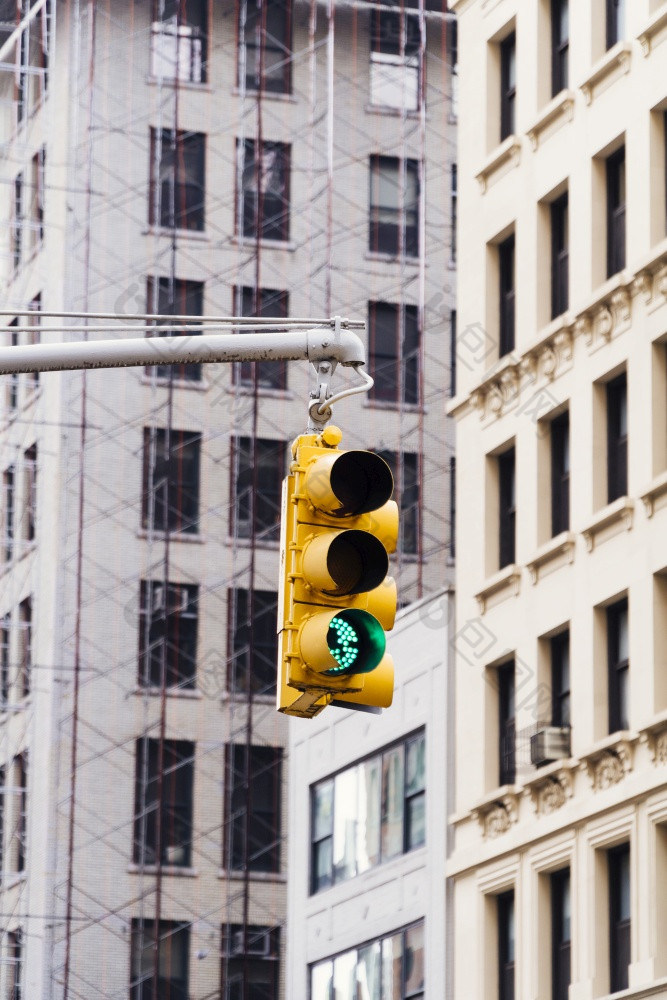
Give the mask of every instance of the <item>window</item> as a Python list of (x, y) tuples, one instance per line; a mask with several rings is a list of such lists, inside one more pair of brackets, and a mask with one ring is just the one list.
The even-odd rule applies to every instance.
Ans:
[(607, 480), (608, 494), (607, 499), (609, 503), (627, 494), (627, 477), (628, 461), (627, 454), (628, 442), (627, 385), (626, 374), (624, 373), (606, 384), (607, 419)]
[[(5, 709), (9, 705), (10, 697), (10, 688), (11, 682), (10, 667), (11, 617), (6, 614), (0, 621), (0, 708)], [(2, 842), (0, 837), (0, 854), (2, 847)], [(0, 872), (3, 870), (0, 864)], [(0, 806), (1, 804), (1, 793), (0, 795)]]
[(286, 453), (285, 442), (258, 438), (236, 437), (233, 441), (232, 467), (235, 471), (234, 494), (231, 501), (231, 533), (237, 532), (240, 537), (247, 538), (254, 536), (256, 542), (276, 541), (279, 535), (281, 503), (281, 485), (285, 467)]
[(204, 134), (181, 131), (151, 129), (150, 141), (149, 224), (171, 229), (175, 228), (193, 231), (204, 231), (205, 173), (205, 138)]
[(456, 525), (456, 459), (453, 455), (449, 461), (449, 479), (450, 495), (450, 555), (451, 559), (455, 559)]
[(390, 859), (425, 844), (425, 736), (422, 732), (313, 786), (311, 790), (311, 893), (315, 892), (353, 877)]
[(607, 631), (608, 667), (609, 733), (629, 729), (629, 648), (628, 625), (628, 602), (625, 598), (606, 608)]
[(551, 31), (552, 53), (552, 97), (568, 86), (569, 78), (569, 0), (551, 0)]
[(417, 257), (419, 252), (419, 182), (418, 163), (413, 160), (403, 160), (393, 157), (373, 155), (370, 160), (370, 208), (369, 251), (397, 256)]
[(515, 920), (514, 891), (510, 890), (497, 896), (498, 954), (498, 994), (499, 1000), (514, 1000), (515, 962)]
[(35, 528), (37, 508), (36, 478), (37, 474), (37, 445), (33, 444), (23, 452), (23, 510), (21, 530), (24, 543), (29, 543), (35, 540)]
[(280, 869), (282, 749), (277, 747), (257, 746), (248, 747), (244, 744), (229, 744), (226, 749), (226, 772), (228, 784), (225, 796), (225, 853), (224, 866), (231, 871), (276, 872)]
[[(239, 52), (238, 67), (239, 87), (245, 73), (245, 86), (247, 90), (287, 94), (291, 92), (292, 34), (292, 0), (273, 0), (268, 5), (255, 0), (250, 0), (243, 5), (239, 4)], [(241, 8), (246, 10), (245, 26), (241, 21)]]
[(451, 220), (451, 259), (452, 263), (456, 263), (457, 253), (457, 164), (451, 164), (451, 181), (450, 185), (451, 197), (451, 204), (450, 208)]
[(377, 7), (371, 13), (370, 92), (372, 105), (409, 111), (417, 110), (420, 102), (420, 58), (421, 42), (418, 18), (403, 11)]
[(43, 145), (33, 157), (31, 163), (31, 181), (29, 215), (28, 220), (31, 248), (35, 248), (42, 244), (44, 236), (44, 205), (46, 149)]
[[(46, 94), (48, 82), (49, 50), (53, 12), (53, 0), (46, 0), (45, 4), (27, 27), (21, 32), (20, 39), (16, 47), (16, 61), (14, 94), (17, 126), (26, 120), (36, 109)], [(34, 7), (34, 2), (30, 3), (26, 0), (18, 0), (13, 4), (9, 0), (2, 7), (12, 9), (1, 16), (4, 24), (14, 29), (22, 18), (28, 15), (30, 6)], [(5, 42), (9, 34), (9, 30), (3, 30), (1, 39)], [(12, 54), (11, 61), (15, 61)]]
[(552, 1000), (568, 1000), (571, 977), (571, 914), (570, 891), (570, 868), (565, 868), (550, 875), (551, 915), (552, 989), (551, 994)]
[(610, 969), (610, 993), (628, 988), (628, 971), (631, 955), (630, 850), (630, 844), (626, 843), (607, 851), (608, 869), (610, 936), (609, 943)]
[(169, 921), (160, 921), (157, 925), (158, 975), (157, 986), (154, 981), (155, 965), (156, 925), (154, 921), (133, 919), (131, 927), (131, 971), (130, 1000), (189, 1000), (189, 947), (190, 925)]
[(515, 667), (513, 660), (497, 668), (499, 725), (499, 785), (513, 784), (516, 776), (516, 758), (515, 739), (516, 735), (515, 718)]
[(550, 639), (551, 679), (552, 711), (552, 725), (562, 727), (570, 726), (570, 638), (569, 629)]
[(501, 141), (516, 132), (515, 108), (516, 90), (516, 36), (514, 31), (500, 43), (501, 82), (501, 112), (500, 137)]
[(512, 447), (498, 457), (499, 503), (499, 569), (516, 562), (515, 543), (515, 529), (516, 511), (515, 488), (515, 448)]
[[(19, 387), (20, 377), (18, 373), (11, 373), (5, 376), (6, 382), (6, 395), (8, 415), (11, 417), (18, 408), (19, 394)], [(14, 318), (8, 325), (10, 329), (10, 346), (14, 347), (18, 345), (19, 341), (18, 320)]]
[[(204, 288), (203, 282), (162, 277), (147, 279), (147, 311), (154, 314), (180, 316), (202, 316)], [(157, 364), (153, 369), (157, 378), (168, 378), (172, 372), (175, 379), (200, 381), (202, 376), (202, 365), (194, 363), (173, 365)], [(172, 324), (167, 319), (155, 322), (153, 336), (196, 336), (202, 334), (201, 326), (193, 323), (187, 324), (188, 329), (173, 329), (180, 324)], [(160, 355), (160, 344), (156, 344), (156, 356)]]
[[(32, 314), (27, 320), (26, 344), (35, 345), (40, 343), (41, 338), (40, 334), (41, 310), (41, 292), (29, 302), (28, 308)], [(39, 386), (39, 372), (35, 371), (27, 376), (29, 383), (29, 388), (34, 390)]]
[(155, 531), (174, 531), (192, 534), (197, 532), (199, 527), (199, 481), (201, 434), (179, 430), (156, 428), (144, 428), (142, 511), (142, 528)]
[(515, 342), (515, 238), (513, 234), (498, 245), (499, 283), (499, 357), (503, 357), (514, 350)]
[(414, 405), (419, 402), (419, 348), (420, 340), (417, 306), (391, 304), (383, 302), (370, 302), (369, 307), (369, 352), (370, 370), (375, 381), (370, 394), (372, 400), (389, 402), (395, 405), (405, 404)]
[(459, 91), (458, 76), (458, 26), (456, 20), (447, 22), (446, 31), (449, 60), (451, 75), (451, 113), (453, 118), (456, 119), (458, 115), (458, 95)]
[(15, 469), (13, 465), (7, 468), (3, 474), (4, 528), (4, 561), (7, 562), (12, 559), (14, 540), (15, 516), (15, 506), (16, 502), (15, 491)]
[(196, 666), (198, 619), (198, 586), (142, 580), (140, 586), (139, 645), (139, 686), (159, 688), (164, 684), (166, 688), (194, 689), (196, 680)]
[(176, 867), (189, 867), (191, 862), (193, 817), (194, 746), (192, 742), (143, 738), (136, 742), (135, 806), (133, 853), (133, 862), (141, 866), (158, 864)]
[(151, 36), (151, 75), (160, 79), (194, 83), (206, 83), (207, 35), (207, 0), (153, 0), (154, 9)]
[(420, 922), (405, 929), (367, 943), (363, 946), (310, 966), (310, 1000), (350, 1000), (357, 997), (377, 1000), (381, 997), (393, 1000), (423, 1000), (425, 995), (424, 924)]
[(19, 629), (18, 682), (18, 690), (21, 697), (26, 697), (30, 694), (31, 686), (32, 660), (32, 600), (29, 596), (21, 602), (18, 607)]
[(17, 928), (16, 930), (8, 932), (8, 953), (9, 963), (8, 978), (11, 989), (10, 1000), (22, 1000), (23, 996), (22, 982), (23, 976), (23, 933), (21, 928)]
[(606, 0), (606, 44), (607, 50), (625, 37), (625, 0)]
[(5, 788), (5, 797), (10, 792), (11, 812), (9, 820), (10, 835), (9, 846), (8, 870), (13, 873), (23, 873), (26, 869), (27, 847), (27, 790), (27, 755), (23, 753), (15, 757), (12, 762), (10, 771), (11, 777), (11, 785), (9, 789)]
[(231, 664), (230, 689), (235, 693), (247, 692), (250, 685), (254, 694), (275, 694), (276, 686), (277, 642), (277, 596), (275, 592), (260, 590), (250, 591), (242, 589), (228, 591), (231, 626)]
[(450, 396), (453, 397), (456, 395), (457, 385), (457, 310), (450, 310)]
[(550, 205), (551, 225), (551, 313), (552, 319), (562, 314), (568, 309), (569, 303), (569, 225), (568, 194), (566, 193), (554, 201)]
[(415, 453), (379, 451), (378, 455), (385, 460), (391, 469), (394, 481), (394, 496), (399, 506), (399, 527), (398, 548), (404, 555), (415, 555), (419, 552), (420, 538), (420, 510), (419, 455)]
[(625, 230), (626, 196), (625, 147), (621, 148), (606, 159), (607, 209), (607, 278), (612, 276), (625, 268), (626, 258), (626, 237)]
[[(247, 317), (285, 319), (288, 315), (288, 292), (263, 288), (256, 291), (253, 287), (235, 287), (235, 314)], [(236, 384), (247, 387), (253, 387), (255, 375), (258, 388), (282, 391), (287, 390), (287, 363), (283, 361), (269, 361), (267, 362), (242, 362), (233, 366), (233, 377)], [(242, 334), (247, 331), (242, 326), (238, 332)]]
[(10, 251), (12, 260), (13, 268), (18, 269), (21, 263), (22, 249), (23, 211), (23, 176), (20, 172), (14, 180), (13, 193), (13, 199), (10, 234), (11, 246)]
[[(253, 925), (232, 924), (222, 927), (222, 997), (232, 1000), (278, 1000), (280, 945), (280, 929)], [(247, 982), (247, 991), (243, 986)]]
[(241, 218), (237, 222), (237, 232), (240, 227), (244, 237), (285, 242), (289, 240), (290, 213), (290, 170), (291, 148), (288, 144), (277, 142), (263, 142), (259, 156), (255, 140), (246, 139), (242, 146), (242, 203)]
[(569, 481), (570, 477), (569, 430), (569, 415), (567, 411), (550, 422), (551, 445), (551, 532), (553, 537), (564, 531), (569, 530), (570, 523), (569, 512)]

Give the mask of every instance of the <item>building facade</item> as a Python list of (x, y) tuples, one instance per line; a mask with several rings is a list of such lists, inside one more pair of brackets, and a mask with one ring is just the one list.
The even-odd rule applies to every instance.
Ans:
[(315, 1000), (377, 1000), (385, 996), (403, 1000), (427, 1000), (445, 995), (445, 893), (443, 832), (446, 826), (447, 687), (448, 635), (454, 595), (444, 589), (401, 611), (387, 645), (397, 667), (394, 703), (381, 717), (329, 708), (306, 726), (293, 726), (290, 733), (288, 935), (287, 995)]
[[(280, 491), (291, 440), (305, 429), (313, 373), (306, 364), (170, 366), (164, 357), (153, 368), (4, 378), (0, 440), (3, 476), (0, 659), (1, 996), (72, 1000), (285, 997), (287, 721), (275, 711), (276, 604)], [(347, 447), (369, 447), (384, 454), (394, 470), (403, 534), (393, 567), (404, 603), (429, 593), (451, 574), (449, 466), (452, 438), (442, 414), (449, 383), (455, 249), (451, 236), (456, 203), (451, 75), (453, 54), (442, 9), (400, 14), (395, 5), (124, 0), (109, 3), (14, 0), (0, 4), (1, 251), (5, 344), (201, 332), (204, 317), (365, 317), (373, 392), (336, 409)]]
[(455, 652), (456, 700), (456, 805), (451, 821), (455, 840), (448, 864), (453, 896), (455, 988), (457, 998), (583, 1000), (619, 994), (625, 997), (667, 997), (667, 783), (664, 764), (667, 730), (665, 637), (667, 633), (667, 243), (666, 216), (667, 4), (655, 2), (460, 0), (452, 5), (458, 15), (461, 74), (458, 384), (450, 409), (457, 419), (458, 550)]

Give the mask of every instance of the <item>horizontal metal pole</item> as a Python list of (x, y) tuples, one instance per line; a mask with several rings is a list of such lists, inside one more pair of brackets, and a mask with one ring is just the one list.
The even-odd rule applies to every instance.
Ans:
[(353, 331), (343, 329), (338, 334), (331, 328), (317, 328), (296, 332), (207, 335), (88, 341), (69, 343), (21, 345), (0, 348), (0, 374), (191, 363), (218, 363), (299, 360), (307, 360), (314, 363), (327, 360), (350, 366), (365, 365), (365, 349), (362, 341)]

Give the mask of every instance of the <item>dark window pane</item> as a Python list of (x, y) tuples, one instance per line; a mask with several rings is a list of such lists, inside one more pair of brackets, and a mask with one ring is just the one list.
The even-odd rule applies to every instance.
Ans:
[(627, 472), (628, 464), (627, 457), (628, 439), (627, 382), (625, 372), (622, 375), (607, 384), (606, 390), (607, 402), (607, 445), (608, 503), (627, 494)]
[(499, 569), (515, 562), (515, 525), (516, 511), (515, 488), (515, 449), (511, 448), (498, 457), (499, 497)]
[(248, 749), (245, 745), (228, 744), (226, 755), (226, 771), (228, 786), (225, 796), (225, 865), (228, 869), (273, 872), (280, 871), (281, 814), (280, 803), (282, 760), (282, 749), (273, 747), (253, 746)]
[(502, 357), (514, 350), (515, 342), (515, 238), (513, 234), (504, 241), (498, 245), (499, 277), (499, 357)]
[(564, 631), (550, 640), (552, 698), (552, 725), (563, 727), (570, 725), (570, 640), (569, 631)]
[(274, 694), (276, 685), (277, 643), (277, 593), (255, 589), (251, 609), (250, 592), (242, 589), (228, 591), (231, 623), (231, 651), (232, 661), (230, 687), (233, 692), (247, 692), (250, 683), (255, 694)]
[(420, 512), (419, 507), (420, 498), (419, 477), (419, 455), (412, 453), (401, 453), (381, 451), (377, 454), (385, 460), (391, 469), (394, 480), (394, 498), (398, 503), (400, 512), (398, 545), (403, 554), (416, 554), (419, 550)]
[(154, 978), (155, 961), (156, 927), (154, 920), (133, 919), (131, 929), (131, 971), (130, 1000), (189, 1000), (189, 926), (170, 921), (159, 921), (157, 927), (158, 973), (157, 985)]
[(606, 609), (607, 626), (608, 668), (609, 733), (629, 729), (629, 633), (628, 600), (624, 598)]
[(289, 237), (290, 207), (290, 145), (277, 142), (264, 142), (261, 147), (261, 155), (258, 155), (255, 140), (245, 140), (243, 147), (242, 194), (242, 218), (236, 222), (245, 237), (279, 241), (287, 241)]
[(516, 770), (515, 727), (515, 671), (514, 662), (512, 661), (497, 669), (499, 722), (499, 785), (514, 784)]
[(610, 965), (610, 991), (614, 992), (628, 988), (628, 970), (631, 958), (631, 921), (630, 898), (630, 847), (627, 843), (608, 851), (608, 866), (610, 933), (609, 947)]
[(556, 536), (561, 532), (569, 530), (569, 488), (570, 468), (569, 445), (569, 413), (566, 412), (552, 421), (550, 429), (551, 433), (551, 506), (552, 536)]
[(167, 80), (176, 80), (203, 84), (207, 77), (207, 51), (208, 31), (207, 0), (164, 0), (163, 4), (155, 0), (151, 41), (151, 75)]
[(147, 687), (161, 687), (163, 680), (166, 687), (189, 689), (195, 688), (198, 617), (198, 586), (191, 585), (146, 581), (141, 581), (139, 631), (139, 685)]
[(606, 0), (606, 47), (608, 49), (625, 37), (625, 0)]
[(237, 531), (240, 537), (249, 538), (255, 535), (255, 541), (273, 541), (279, 537), (282, 481), (285, 467), (285, 442), (265, 439), (240, 437), (233, 440), (233, 457), (232, 466), (235, 470), (234, 493), (232, 497), (232, 532)]
[(552, 59), (552, 97), (568, 86), (569, 72), (568, 62), (569, 52), (569, 0), (551, 0)]
[(136, 745), (135, 808), (133, 861), (141, 865), (154, 865), (158, 863), (169, 866), (189, 867), (191, 862), (193, 782), (194, 774), (194, 743), (182, 741), (164, 740), (161, 753), (159, 739), (140, 739)]
[[(204, 286), (201, 282), (161, 277), (157, 279), (149, 278), (147, 284), (147, 312), (164, 315), (203, 316), (203, 296)], [(198, 364), (183, 364), (175, 365), (157, 364), (153, 369), (158, 378), (168, 378), (172, 371), (175, 378), (193, 381), (201, 380), (202, 365)], [(181, 336), (192, 337), (202, 334), (201, 326), (197, 325), (193, 330), (194, 323), (188, 324), (189, 329), (183, 329), (179, 323), (172, 324), (167, 320), (162, 320), (155, 324), (155, 336)], [(160, 345), (156, 344), (156, 357), (160, 356)]]
[[(257, 291), (251, 287), (235, 288), (235, 313), (244, 317), (256, 316), (263, 318), (285, 319), (288, 315), (288, 292), (264, 288)], [(256, 373), (257, 388), (279, 390), (287, 390), (287, 363), (283, 361), (271, 361), (269, 362), (243, 362), (233, 366), (233, 377), (236, 384), (250, 387), (254, 386), (254, 377)], [(244, 328), (240, 328), (239, 333), (244, 334)]]
[(205, 175), (205, 138), (203, 134), (180, 131), (151, 129), (151, 150), (149, 204), (149, 224), (164, 227), (200, 231), (204, 229)]
[(571, 947), (570, 869), (567, 868), (550, 875), (551, 901), (551, 936), (552, 958), (552, 1000), (568, 1000), (568, 992), (571, 979), (570, 957)]
[[(249, 90), (262, 90), (275, 93), (289, 93), (291, 89), (292, 41), (292, 0), (273, 0), (269, 3), (262, 3), (257, 0), (250, 0), (245, 4), (239, 4), (239, 38), (240, 42), (238, 66), (239, 86), (243, 83), (241, 76), (245, 59), (245, 87)], [(241, 17), (243, 9), (247, 12), (244, 26)]]
[(626, 203), (625, 151), (623, 147), (607, 159), (606, 164), (607, 194), (607, 278), (612, 276), (625, 268), (626, 258), (626, 242), (625, 225)]
[(515, 111), (516, 87), (516, 37), (514, 32), (502, 41), (500, 46), (501, 68), (501, 116), (500, 137), (501, 141), (516, 132)]
[(369, 339), (370, 371), (375, 381), (370, 398), (394, 403), (417, 404), (419, 387), (419, 346), (418, 311), (416, 306), (402, 306), (381, 302), (370, 302), (369, 307)]
[[(280, 929), (251, 925), (245, 928), (238, 923), (222, 927), (222, 997), (226, 1000), (278, 1000)], [(244, 979), (248, 990), (244, 993)]]
[(201, 435), (196, 433), (158, 428), (144, 428), (144, 439), (142, 509), (142, 527), (149, 530), (194, 533), (198, 532), (199, 500), (199, 471)]
[(569, 279), (568, 275), (569, 259), (569, 227), (568, 197), (567, 193), (551, 203), (551, 243), (552, 289), (552, 319), (568, 310), (569, 302)]
[(514, 1000), (515, 935), (514, 898), (514, 891), (510, 890), (497, 897), (498, 945), (498, 962), (499, 984), (498, 992), (499, 1000)]
[(397, 158), (375, 155), (370, 158), (370, 210), (369, 251), (397, 256), (402, 252), (405, 256), (416, 257), (419, 252), (419, 182), (418, 163), (412, 159), (403, 161)]

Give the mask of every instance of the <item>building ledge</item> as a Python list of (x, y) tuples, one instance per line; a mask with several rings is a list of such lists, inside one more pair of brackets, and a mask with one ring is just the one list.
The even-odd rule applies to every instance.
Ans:
[(518, 821), (518, 806), (521, 794), (521, 787), (517, 785), (504, 785), (495, 790), (477, 803), (471, 810), (470, 816), (478, 821), (484, 838), (495, 838), (508, 831), (510, 827)]
[[(249, 871), (247, 876), (251, 881), (258, 882), (269, 882), (286, 883), (287, 877), (284, 873), (276, 872)], [(237, 880), (245, 880), (246, 878), (246, 872), (239, 870), (229, 870), (220, 868), (218, 871), (218, 878), (222, 879)]]
[(517, 135), (513, 134), (505, 139), (492, 153), (486, 160), (479, 171), (475, 176), (480, 186), (482, 193), (486, 191), (490, 178), (505, 166), (517, 167), (520, 160), (521, 142)]
[(652, 720), (640, 728), (640, 742), (647, 745), (652, 758), (656, 765), (663, 765), (667, 764), (667, 709), (655, 715)]
[(639, 734), (633, 731), (618, 731), (606, 737), (599, 741), (581, 755), (581, 769), (587, 771), (593, 790), (598, 791), (606, 789), (619, 782), (632, 770), (635, 746), (639, 739)]
[(667, 470), (655, 477), (649, 486), (639, 495), (644, 505), (647, 517), (651, 518), (655, 511), (655, 502), (667, 493)]
[(535, 773), (524, 780), (525, 793), (531, 798), (535, 815), (543, 815), (551, 813), (564, 805), (574, 795), (574, 774), (579, 766), (579, 761), (573, 757), (552, 762), (538, 769)]
[(127, 869), (128, 873), (132, 874), (149, 875), (154, 875), (159, 873), (165, 876), (170, 876), (187, 877), (191, 878), (198, 877), (199, 873), (196, 869), (165, 864), (161, 866), (153, 865), (148, 865), (130, 864)]
[(514, 596), (518, 595), (520, 587), (521, 569), (513, 562), (485, 580), (483, 588), (474, 595), (478, 603), (481, 615), (485, 613), (489, 598), (495, 595), (509, 596), (509, 592)]
[(544, 107), (527, 132), (528, 137), (534, 150), (538, 148), (541, 134), (553, 123), (571, 121), (574, 113), (575, 95), (572, 90), (564, 89), (558, 94)]
[(648, 56), (655, 45), (667, 38), (667, 3), (664, 3), (660, 9), (651, 17), (637, 38), (641, 45), (644, 57)]
[(600, 510), (582, 531), (588, 552), (593, 551), (597, 536), (605, 529), (621, 522), (628, 531), (632, 528), (634, 512), (634, 500), (627, 496), (622, 496)]
[(570, 531), (563, 531), (539, 548), (531, 560), (526, 563), (533, 585), (537, 583), (539, 576), (539, 569), (562, 556), (566, 558), (568, 564), (573, 563), (575, 552), (575, 534)]
[(594, 65), (589, 75), (579, 86), (583, 93), (587, 106), (592, 103), (596, 87), (617, 71), (619, 75), (627, 73), (630, 68), (632, 43), (627, 41), (619, 41)]

